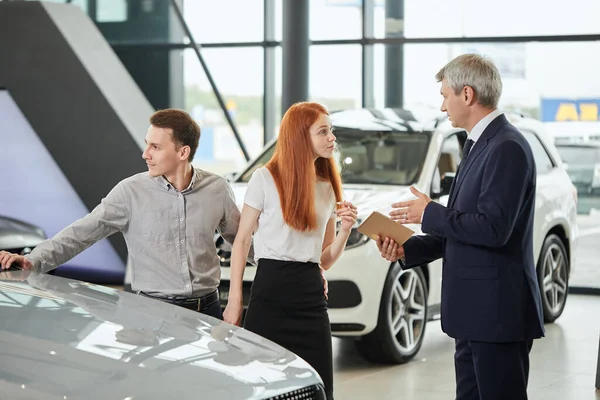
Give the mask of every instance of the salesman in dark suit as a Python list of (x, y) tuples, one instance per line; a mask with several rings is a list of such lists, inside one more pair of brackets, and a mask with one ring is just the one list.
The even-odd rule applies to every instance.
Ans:
[(534, 159), (528, 142), (497, 108), (502, 88), (499, 72), (491, 61), (475, 54), (466, 54), (453, 59), (436, 74), (443, 98), (441, 110), (447, 113), (453, 126), (465, 129), (469, 134), (463, 150), (463, 158), (451, 190), (447, 207), (434, 202), (426, 195), (410, 188), (418, 199), (392, 204), (391, 218), (403, 224), (421, 223), (424, 235), (413, 236), (402, 247), (387, 238), (378, 239), (378, 244), (383, 257), (391, 261), (404, 260), (406, 268), (427, 264), (439, 258), (443, 259), (441, 328), (456, 341), (455, 362), (457, 400), (526, 400), (529, 369), (529, 354), (533, 340), (544, 336), (540, 293), (537, 285), (533, 249), (533, 224), (535, 204), (536, 174)]

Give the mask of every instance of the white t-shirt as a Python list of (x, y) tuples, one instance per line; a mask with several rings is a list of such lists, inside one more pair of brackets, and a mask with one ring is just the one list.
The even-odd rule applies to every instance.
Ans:
[(317, 217), (317, 229), (310, 231), (302, 232), (295, 230), (285, 223), (283, 218), (278, 190), (274, 180), (270, 172), (265, 166), (256, 170), (249, 181), (244, 201), (245, 204), (261, 212), (258, 222), (258, 228), (254, 235), (254, 249), (256, 262), (261, 258), (277, 259), (278, 260), (320, 263), (322, 248), (326, 227), (329, 220), (336, 217), (335, 212), (335, 196), (330, 183), (321, 181), (316, 182), (315, 198)]

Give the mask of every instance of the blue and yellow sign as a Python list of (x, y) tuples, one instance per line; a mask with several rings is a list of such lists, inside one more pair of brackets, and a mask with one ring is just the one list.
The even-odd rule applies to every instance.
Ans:
[(600, 121), (600, 99), (541, 99), (541, 113), (543, 122), (557, 122), (580, 121)]

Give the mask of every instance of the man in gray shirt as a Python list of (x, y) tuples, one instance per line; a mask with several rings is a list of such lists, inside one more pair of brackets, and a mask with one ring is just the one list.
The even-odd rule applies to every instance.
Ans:
[(146, 161), (149, 170), (120, 181), (92, 212), (39, 245), (27, 257), (0, 251), (0, 263), (3, 270), (15, 263), (26, 269), (47, 272), (66, 262), (93, 244), (117, 232), (122, 232), (128, 247), (128, 261), (132, 274), (131, 287), (135, 292), (196, 310), (222, 319), (217, 289), (220, 279), (220, 266), (214, 243), (215, 229), (219, 232), (227, 242), (232, 243), (238, 228), (240, 213), (230, 186), (225, 179), (215, 174), (194, 168), (191, 163), (199, 143), (200, 127), (186, 112), (173, 109), (157, 111), (150, 118), (151, 125), (145, 137), (146, 147), (142, 156)]

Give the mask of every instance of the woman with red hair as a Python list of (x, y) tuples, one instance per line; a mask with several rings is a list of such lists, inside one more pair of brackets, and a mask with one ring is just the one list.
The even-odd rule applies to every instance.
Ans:
[[(277, 343), (300, 356), (315, 368), (323, 380), (328, 399), (333, 399), (333, 377), (331, 335), (322, 270), (328, 270), (342, 253), (357, 216), (356, 207), (342, 199), (341, 177), (334, 160), (335, 142), (328, 111), (319, 103), (303, 102), (292, 105), (283, 117), (274, 155), (265, 166), (254, 171), (247, 188), (240, 223), (232, 251), (229, 300), (224, 313), (225, 321), (239, 325), (242, 317), (242, 281), (244, 268), (254, 233), (254, 252), (258, 265), (244, 327)], [(340, 231), (336, 234), (336, 218), (341, 218)]]

